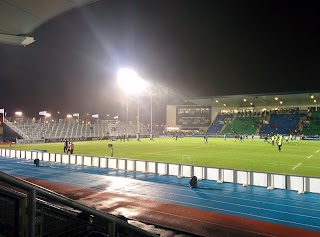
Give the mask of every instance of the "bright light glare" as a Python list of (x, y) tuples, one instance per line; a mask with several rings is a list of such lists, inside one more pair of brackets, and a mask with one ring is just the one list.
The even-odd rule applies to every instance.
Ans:
[(73, 116), (69, 114), (68, 113), (67, 118), (71, 118)]
[(145, 83), (143, 79), (139, 77), (137, 73), (131, 69), (125, 68), (119, 70), (117, 75), (118, 81), (119, 86), (127, 93), (132, 93), (139, 92), (145, 88)]
[(14, 115), (21, 116), (22, 114), (22, 112), (18, 111), (14, 113), (16, 114)]
[(45, 116), (47, 117), (51, 117), (51, 114), (50, 113), (46, 113)]
[(123, 191), (124, 188), (127, 188), (137, 183), (137, 181), (132, 179), (117, 177), (115, 177), (112, 179), (107, 178), (104, 180), (108, 181), (108, 189), (114, 190), (118, 190)]

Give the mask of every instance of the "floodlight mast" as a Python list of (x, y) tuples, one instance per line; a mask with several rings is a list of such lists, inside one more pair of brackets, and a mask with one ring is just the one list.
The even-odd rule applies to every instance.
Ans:
[(128, 94), (130, 93), (137, 94), (138, 96), (138, 104), (137, 125), (137, 139), (139, 142), (140, 138), (140, 123), (139, 119), (140, 115), (140, 101), (139, 103), (140, 97), (140, 92), (144, 89), (145, 85), (145, 83), (143, 79), (139, 77), (137, 73), (133, 70), (128, 68), (123, 68), (118, 70), (118, 83), (120, 87), (124, 90), (127, 95), (127, 124), (128, 122)]
[(152, 122), (153, 120), (152, 116), (153, 112), (153, 105), (152, 107), (153, 103), (152, 93), (151, 96), (151, 114), (150, 121), (151, 119), (150, 128), (150, 140), (153, 140), (153, 130), (152, 126), (153, 126)]

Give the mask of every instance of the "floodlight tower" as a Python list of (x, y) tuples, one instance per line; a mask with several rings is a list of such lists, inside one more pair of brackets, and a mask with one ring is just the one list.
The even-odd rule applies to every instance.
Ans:
[(150, 121), (151, 119), (150, 126), (150, 140), (153, 140), (153, 127), (152, 129), (153, 123), (152, 124), (153, 121), (153, 116), (152, 118), (153, 112), (153, 105), (152, 107), (153, 103), (152, 93), (151, 95), (151, 112)]
[[(128, 97), (128, 94), (137, 94), (138, 96), (138, 105), (137, 126), (137, 138), (139, 141), (140, 137), (140, 123), (139, 118), (140, 114), (139, 109), (140, 111), (140, 101), (139, 103), (140, 97), (140, 93), (145, 87), (145, 83), (143, 79), (139, 77), (137, 73), (133, 70), (128, 68), (123, 68), (118, 70), (118, 72), (117, 77), (119, 86), (124, 90)], [(127, 124), (128, 122), (128, 98), (127, 100)]]

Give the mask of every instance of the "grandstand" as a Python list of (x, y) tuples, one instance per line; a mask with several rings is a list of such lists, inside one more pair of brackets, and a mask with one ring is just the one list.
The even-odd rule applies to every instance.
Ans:
[[(317, 100), (320, 96), (320, 92), (312, 91), (307, 92), (285, 93), (261, 94), (237, 95), (188, 98), (184, 99), (189, 105), (167, 105), (167, 119), (166, 124), (168, 133), (173, 128), (180, 133), (189, 134), (206, 134), (214, 136), (241, 134), (247, 134), (261, 136), (269, 135), (275, 133), (289, 135), (317, 136), (319, 133), (320, 114)], [(193, 120), (192, 126), (186, 122), (194, 117), (194, 111), (206, 111), (206, 113), (201, 113), (197, 115), (197, 120)], [(207, 120), (212, 121), (209, 125), (202, 122)]]
[[(131, 122), (127, 124), (119, 121), (101, 120), (91, 122), (69, 119), (60, 119), (57, 121), (43, 121), (34, 119), (24, 118), (25, 119), (6, 118), (4, 121), (4, 140), (13, 140), (17, 138), (27, 140), (38, 140), (45, 139), (55, 141), (58, 139), (66, 139), (79, 140), (87, 138), (99, 138), (116, 137), (125, 134), (134, 137), (137, 132), (137, 124)], [(140, 122), (139, 131), (141, 136), (145, 137), (150, 135), (150, 128), (149, 128)]]

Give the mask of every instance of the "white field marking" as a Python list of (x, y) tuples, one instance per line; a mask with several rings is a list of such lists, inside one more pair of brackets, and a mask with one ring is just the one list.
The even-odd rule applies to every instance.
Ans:
[(318, 153), (320, 151), (318, 150), (315, 152)]
[(295, 166), (292, 170), (294, 170), (303, 163), (299, 163), (299, 164)]
[(311, 158), (313, 155), (310, 155), (307, 159)]

